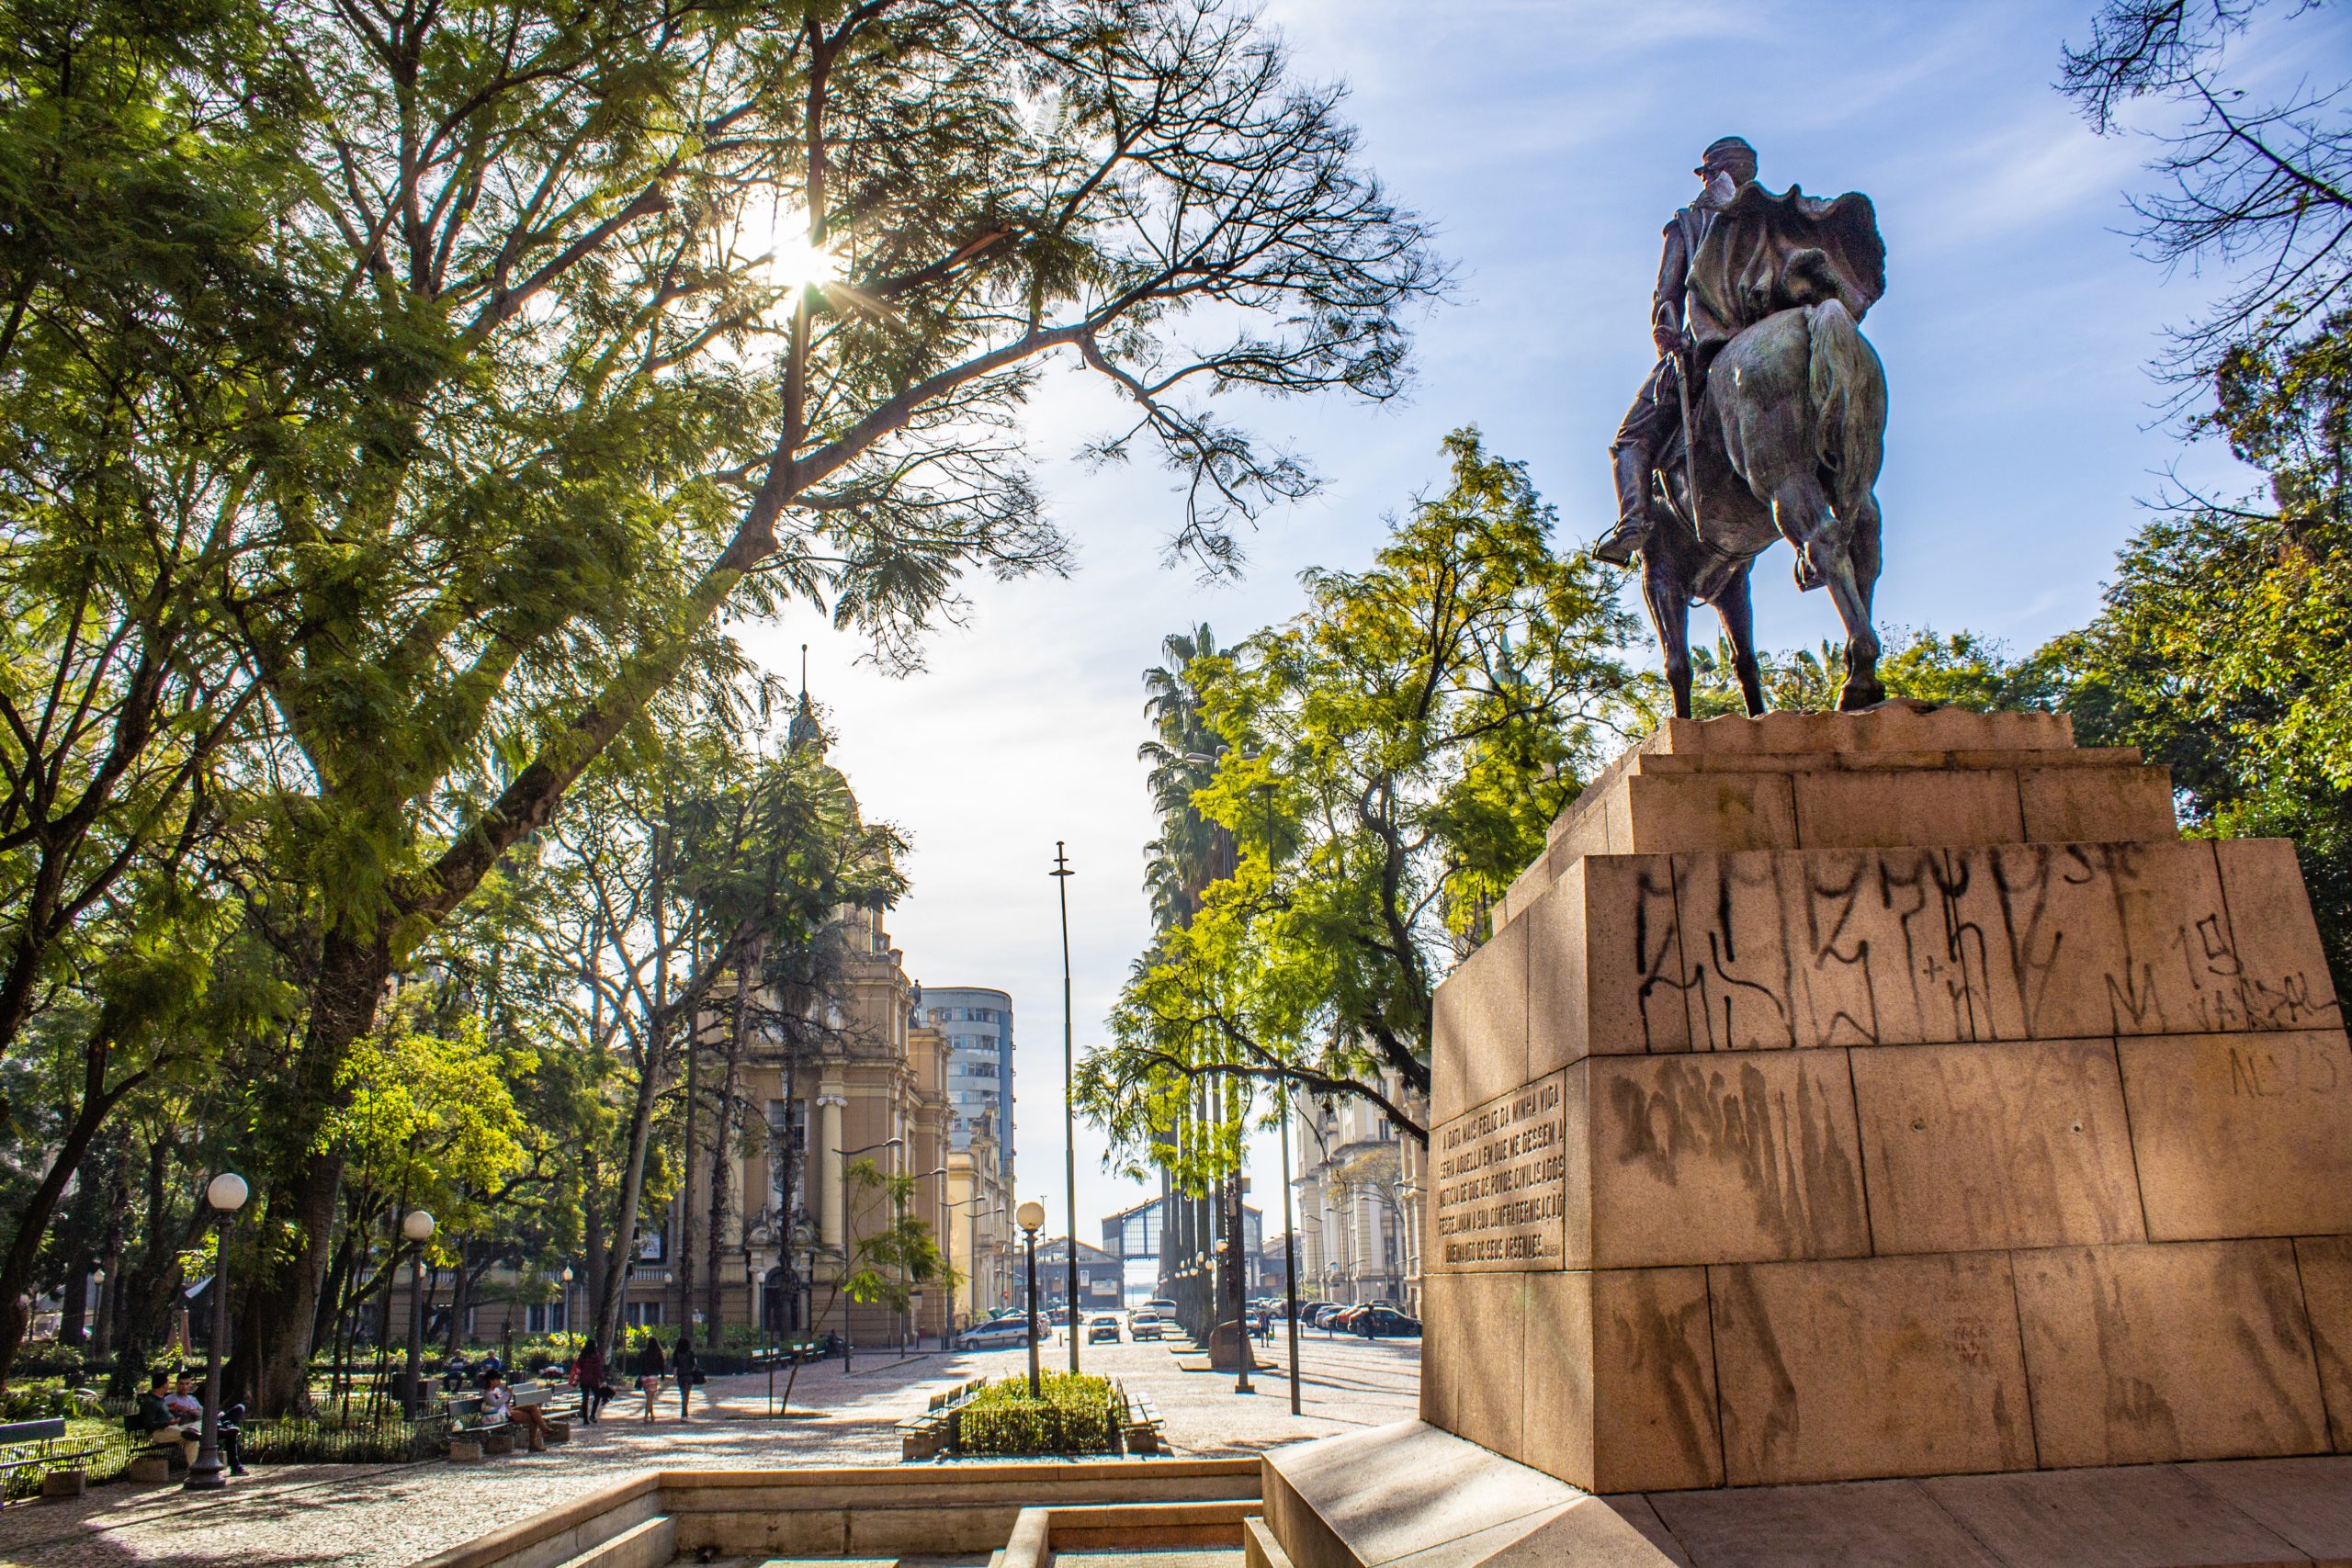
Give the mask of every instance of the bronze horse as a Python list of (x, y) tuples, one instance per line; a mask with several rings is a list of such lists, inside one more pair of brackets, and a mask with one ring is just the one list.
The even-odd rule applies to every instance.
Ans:
[[(1881, 467), (1887, 401), (1883, 367), (1843, 303), (1833, 298), (1780, 310), (1739, 333), (1715, 355), (1686, 430), (1660, 457), (1651, 501), (1652, 525), (1641, 556), (1645, 597), (1663, 649), (1677, 716), (1690, 716), (1691, 669), (1688, 647), (1689, 609), (1701, 601), (1715, 607), (1734, 650), (1736, 671), (1748, 713), (1764, 711), (1753, 639), (1749, 576), (1754, 558), (1783, 537), (1797, 548), (1800, 587), (1826, 587), (1848, 633), (1840, 710), (1867, 707), (1885, 697), (1875, 669), (1881, 649), (1871, 624), (1871, 599), (1881, 563), (1881, 518), (1873, 490)], [(1684, 439), (1694, 436), (1698, 499), (1694, 530)]]

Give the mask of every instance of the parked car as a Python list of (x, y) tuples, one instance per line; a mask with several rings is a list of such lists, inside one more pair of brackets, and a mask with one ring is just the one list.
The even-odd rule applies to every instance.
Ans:
[(1309, 1326), (1328, 1329), (1331, 1327), (1334, 1320), (1346, 1309), (1342, 1304), (1329, 1303), (1319, 1308), (1308, 1321)]
[(959, 1340), (959, 1348), (968, 1350), (987, 1350), (1025, 1346), (1029, 1339), (1029, 1330), (1023, 1318), (1017, 1314), (1009, 1318), (1000, 1318), (967, 1330)]
[(1173, 1317), (1177, 1311), (1177, 1303), (1171, 1300), (1161, 1298), (1154, 1298), (1144, 1303), (1144, 1309), (1164, 1320)]
[(1087, 1329), (1087, 1343), (1091, 1344), (1106, 1341), (1116, 1345), (1122, 1339), (1118, 1318), (1108, 1315), (1100, 1315), (1090, 1320)]
[(1162, 1339), (1163, 1326), (1159, 1315), (1148, 1312), (1139, 1311), (1131, 1315), (1128, 1327), (1130, 1338), (1135, 1341)]
[(1056, 1326), (1067, 1326), (1074, 1321), (1074, 1314), (1071, 1308), (1066, 1304), (1055, 1304), (1049, 1310), (1046, 1320)]
[(1421, 1322), (1393, 1307), (1382, 1306), (1366, 1306), (1354, 1314), (1349, 1325), (1351, 1331), (1363, 1337), (1409, 1336), (1419, 1336), (1422, 1331)]

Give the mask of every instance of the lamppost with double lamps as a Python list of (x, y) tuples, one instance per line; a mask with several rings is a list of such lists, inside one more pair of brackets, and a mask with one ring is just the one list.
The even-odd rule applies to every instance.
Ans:
[(424, 1320), (424, 1268), (422, 1260), (424, 1248), (435, 1232), (435, 1220), (427, 1211), (413, 1208), (401, 1219), (401, 1233), (410, 1247), (412, 1280), (412, 1322), (407, 1351), (406, 1375), (407, 1417), (412, 1422), (423, 1419), (424, 1398), (422, 1386), (421, 1348)]
[(1042, 1399), (1038, 1341), (1036, 1265), (1035, 1252), (1037, 1233), (1046, 1222), (1046, 1211), (1041, 1203), (1032, 1199), (1022, 1203), (1017, 1210), (1016, 1219), (1024, 1235), (1026, 1248), (1027, 1299), (1026, 1305), (1029, 1375), (1033, 1399)]
[(250, 1196), (247, 1182), (234, 1172), (222, 1172), (213, 1177), (206, 1190), (207, 1202), (220, 1215), (216, 1239), (216, 1258), (212, 1280), (212, 1322), (199, 1451), (184, 1482), (184, 1490), (201, 1490), (223, 1487), (226, 1479), (218, 1447), (223, 1368), (228, 1352), (228, 1256), (231, 1230), (235, 1215)]
[[(904, 1148), (904, 1138), (895, 1136), (876, 1144), (841, 1152), (843, 1209), (842, 1247), (842, 1267), (845, 1278), (850, 1263), (849, 1231), (852, 1222), (848, 1190), (849, 1181), (849, 1160), (854, 1156), (865, 1155), (885, 1148)], [(845, 1305), (842, 1309), (842, 1343), (843, 1371), (845, 1375), (853, 1370), (849, 1309)]]

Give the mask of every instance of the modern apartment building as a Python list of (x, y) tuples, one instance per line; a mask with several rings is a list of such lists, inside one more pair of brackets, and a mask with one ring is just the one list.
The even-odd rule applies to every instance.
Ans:
[(947, 1092), (950, 1114), (949, 1134), (952, 1148), (969, 1151), (975, 1133), (986, 1124), (993, 1128), (1003, 1182), (1010, 1188), (1014, 1173), (1014, 1131), (1012, 1116), (1013, 1033), (1012, 1001), (1006, 992), (988, 987), (924, 987), (919, 1003), (923, 1023), (942, 1035), (947, 1049)]

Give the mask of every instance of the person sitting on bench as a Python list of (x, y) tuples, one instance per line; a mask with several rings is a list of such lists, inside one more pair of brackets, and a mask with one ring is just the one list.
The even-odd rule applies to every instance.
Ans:
[(527, 1448), (530, 1452), (540, 1452), (546, 1450), (546, 1425), (541, 1412), (534, 1405), (516, 1405), (503, 1371), (492, 1370), (484, 1389), (482, 1409), (486, 1423), (503, 1421), (525, 1427), (527, 1435)]
[(151, 1447), (172, 1449), (184, 1441), (181, 1423), (172, 1415), (168, 1404), (170, 1377), (165, 1371), (158, 1371), (152, 1375), (149, 1389), (139, 1396), (130, 1425), (135, 1436)]

